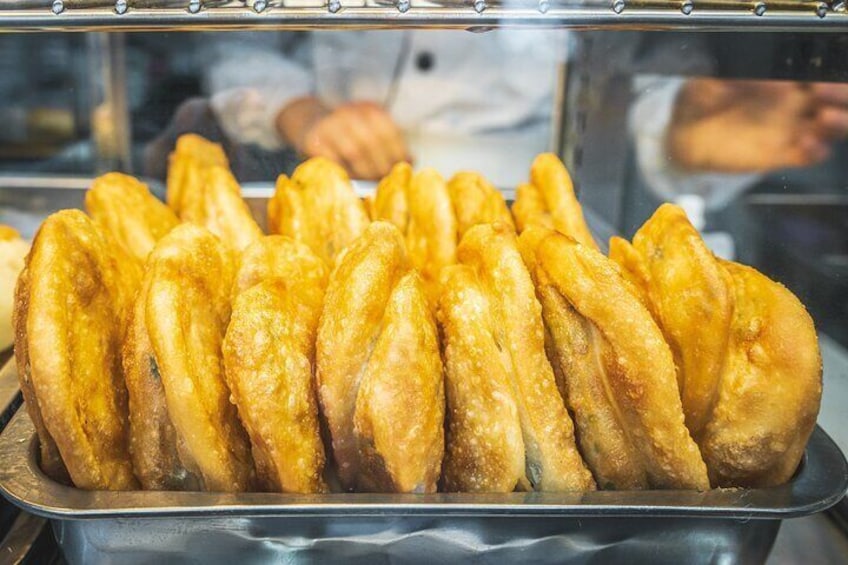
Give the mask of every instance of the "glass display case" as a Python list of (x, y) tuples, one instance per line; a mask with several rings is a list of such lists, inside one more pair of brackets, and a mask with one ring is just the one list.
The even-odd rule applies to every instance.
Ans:
[(457, 1), (401, 0), (187, 0), (0, 0), (0, 219), (30, 241), (44, 217), (59, 209), (84, 207), (85, 191), (97, 175), (118, 170), (140, 178), (164, 200), (169, 157), (180, 134), (195, 133), (221, 145), (257, 223), (267, 231), (266, 207), (279, 173), (290, 175), (308, 156), (327, 155), (345, 166), (360, 196), (370, 195), (395, 161), (406, 159), (449, 176), (468, 168), (482, 173), (511, 204), (537, 153), (553, 152), (566, 164), (590, 228), (606, 253), (611, 235), (631, 237), (663, 201), (680, 205), (715, 255), (753, 266), (795, 293), (814, 319), (822, 355), (824, 391), (817, 428), (798, 473), (788, 485), (751, 491), (550, 493), (397, 495), (353, 494), (306, 495), (84, 492), (52, 483), (36, 469), (32, 425), (24, 416), (13, 362), (0, 374), (0, 455), (0, 490), (30, 514), (4, 502), (0, 549), (25, 562), (175, 559), (230, 560), (319, 559), (363, 561), (624, 559), (658, 562), (764, 562), (795, 562), (815, 550), (823, 562), (843, 560), (848, 547), (845, 500), (848, 388), (848, 19), (844, 1), (598, 0)]

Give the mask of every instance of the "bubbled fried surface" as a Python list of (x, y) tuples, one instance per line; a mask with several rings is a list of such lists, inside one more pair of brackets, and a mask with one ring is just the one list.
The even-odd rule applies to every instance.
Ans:
[(317, 339), (317, 378), (320, 405), (331, 435), (332, 449), (341, 483), (345, 489), (429, 492), (435, 491), (443, 452), (443, 419), (444, 403), (442, 373), (434, 321), (423, 294), (420, 280), (413, 272), (400, 232), (388, 222), (375, 222), (340, 257), (329, 281)]
[(313, 380), (314, 350), (315, 338), (323, 297), (323, 285), (307, 285), (305, 281), (287, 280), (277, 276), (267, 276), (236, 296), (230, 321), (223, 344), (224, 369), (232, 400), (238, 408), (239, 416), (249, 435), (260, 489), (277, 492), (315, 493), (327, 490), (322, 478), (324, 455), (318, 424), (318, 413)]
[(530, 183), (521, 185), (518, 189), (512, 211), (515, 217), (517, 227), (521, 231), (532, 225), (553, 229), (574, 239), (584, 245), (597, 249), (597, 245), (585, 221), (581, 206), (576, 197), (572, 180), (566, 168), (556, 155), (549, 153), (543, 153), (536, 157), (531, 166)]
[(159, 368), (147, 328), (146, 307), (149, 295), (151, 275), (148, 271), (129, 317), (122, 352), (122, 358), (129, 403), (129, 419), (130, 423), (129, 446), (135, 474), (144, 490), (197, 490), (200, 484), (199, 478), (187, 469), (180, 459), (177, 445), (178, 437), (169, 413)]
[(527, 233), (535, 245), (535, 273), (550, 336), (554, 362), (559, 367), (564, 395), (578, 424), (581, 447), (600, 484), (614, 488), (681, 488), (705, 490), (709, 488), (705, 464), (684, 423), (684, 415), (677, 389), (672, 355), (659, 329), (646, 308), (628, 288), (611, 261), (595, 250), (553, 231), (548, 231), (543, 236)]
[(555, 377), (544, 351), (544, 330), (540, 306), (529, 274), (518, 251), (515, 235), (509, 227), (501, 224), (483, 224), (471, 228), (465, 235), (458, 249), (458, 262), (473, 269), (482, 290), (490, 300), (495, 332), (494, 338), (503, 351), (498, 360), (504, 364), (511, 381), (517, 403), (526, 453), (526, 476), (534, 489), (548, 491), (586, 490), (595, 489), (594, 482), (575, 445), (574, 427), (556, 387)]
[(125, 490), (137, 487), (127, 447), (127, 401), (120, 359), (120, 309), (117, 266), (104, 239), (87, 216), (76, 209), (56, 212), (45, 220), (35, 237), (32, 250), (27, 259), (26, 274), (19, 286), (16, 318), (20, 339), (25, 340), (21, 354), (24, 365), (19, 372), (24, 388), (31, 387), (44, 427), (49, 434), (44, 440), (49, 451), (50, 438), (54, 440), (74, 484), (83, 489)]
[(275, 193), (268, 203), (268, 225), (271, 233), (285, 235), (305, 244), (329, 265), (333, 265), (338, 254), (353, 241), (362, 234), (370, 221), (364, 205), (354, 191), (347, 173), (339, 165), (325, 158), (315, 157), (299, 165), (290, 178), (282, 175), (278, 178)]
[(647, 295), (653, 311), (675, 357), (679, 369), (678, 380), (687, 426), (697, 441), (710, 418), (719, 393), (720, 381), (728, 345), (729, 330), (734, 308), (734, 298), (731, 281), (689, 221), (682, 209), (674, 205), (666, 204), (661, 206), (633, 237), (633, 246), (639, 258), (631, 255), (630, 259), (636, 267), (629, 267), (623, 262), (625, 270), (639, 270), (648, 276)]
[(95, 179), (85, 196), (85, 207), (92, 219), (110, 233), (116, 242), (139, 261), (143, 263), (157, 241), (177, 225), (179, 221), (174, 213), (163, 203), (151, 194), (147, 186), (133, 177), (119, 173), (108, 173)]
[(325, 263), (305, 245), (285, 236), (272, 235), (263, 237), (246, 248), (240, 255), (233, 290), (234, 297), (258, 283), (270, 278), (280, 278), (292, 286), (296, 285), (304, 289), (314, 289), (319, 305), (329, 276), (329, 270)]
[(189, 192), (184, 197), (180, 217), (183, 221), (197, 224), (206, 228), (221, 239), (224, 244), (236, 251), (240, 251), (263, 236), (262, 232), (252, 215), (246, 203), (241, 197), (239, 184), (228, 168), (217, 165), (203, 168), (198, 172), (199, 182), (197, 189)]
[(459, 240), (470, 227), (478, 224), (499, 222), (515, 228), (512, 216), (501, 193), (480, 174), (473, 172), (464, 171), (455, 174), (449, 181), (447, 185), (457, 221), (457, 233)]
[(503, 346), (495, 340), (496, 324), (489, 298), (483, 291), (473, 270), (465, 265), (456, 265), (447, 268), (443, 277), (443, 289), (439, 304), (439, 321), (442, 329), (445, 363), (446, 415), (447, 424), (443, 481), (445, 490), (452, 492), (511, 492), (518, 487), (526, 488), (525, 465), (525, 449), (515, 392), (508, 370), (509, 363), (497, 362), (503, 355)]
[(736, 306), (731, 324), (727, 358), (717, 402), (700, 443), (714, 486), (736, 486), (760, 488), (783, 484), (789, 480), (797, 467), (818, 415), (822, 391), (822, 369), (817, 337), (812, 320), (803, 305), (790, 291), (752, 268), (730, 262), (721, 262), (731, 277)]
[(438, 287), (441, 269), (456, 262), (457, 228), (456, 217), (447, 184), (439, 173), (432, 169), (426, 169), (413, 173), (407, 163), (400, 163), (394, 167), (390, 174), (379, 184), (372, 206), (372, 213), (375, 219), (391, 221), (403, 234), (412, 264), (421, 274), (431, 302), (435, 304), (439, 292)]
[(166, 201), (169, 206), (181, 219), (186, 200), (191, 200), (201, 189), (201, 173), (203, 169), (213, 166), (229, 167), (229, 162), (221, 145), (211, 142), (200, 136), (193, 134), (184, 134), (177, 139), (175, 149), (170, 155), (166, 182), (167, 186)]
[(236, 407), (230, 401), (230, 392), (224, 378), (220, 348), (230, 316), (230, 295), (234, 272), (231, 254), (211, 232), (199, 226), (184, 223), (158, 242), (148, 261), (149, 287), (145, 308), (146, 325), (164, 389), (168, 411), (176, 432), (181, 463), (190, 471), (203, 479), (203, 489), (213, 491), (245, 491), (252, 487), (254, 476), (249, 440), (238, 418)]

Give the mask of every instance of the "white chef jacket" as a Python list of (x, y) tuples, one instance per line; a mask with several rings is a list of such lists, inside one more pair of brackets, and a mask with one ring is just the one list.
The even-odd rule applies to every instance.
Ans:
[(331, 107), (350, 101), (370, 101), (383, 105), (404, 133), (417, 167), (432, 166), (447, 176), (465, 168), (481, 172), (499, 187), (513, 187), (526, 179), (532, 157), (550, 148), (551, 120), (559, 62), (564, 60), (568, 38), (565, 32), (550, 30), (511, 30), (477, 34), (463, 31), (395, 31), (315, 32), (309, 35), (299, 57), (281, 55), (269, 34), (253, 34), (219, 45), (207, 79), (213, 109), (226, 134), (240, 143), (254, 143), (271, 150), (283, 145), (275, 128), (275, 116), (289, 102), (301, 96), (315, 95)]

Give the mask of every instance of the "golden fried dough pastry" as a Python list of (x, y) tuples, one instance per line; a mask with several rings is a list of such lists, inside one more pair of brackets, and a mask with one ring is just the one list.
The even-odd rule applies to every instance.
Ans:
[(230, 293), (235, 271), (229, 251), (210, 231), (192, 224), (182, 224), (159, 241), (149, 257), (145, 311), (146, 327), (165, 394), (168, 413), (176, 433), (179, 457), (184, 467), (202, 479), (202, 488), (211, 491), (243, 491), (252, 488), (254, 473), (248, 437), (238, 418), (236, 407), (230, 401), (230, 392), (223, 374), (221, 346), (230, 315)]
[(388, 222), (374, 222), (342, 255), (330, 278), (319, 328), (316, 348), (318, 393), (322, 412), (328, 424), (339, 477), (344, 488), (366, 491), (411, 492), (434, 492), (440, 472), (444, 446), (444, 384), (436, 327), (423, 290), (420, 277), (412, 268), (400, 232)]
[[(472, 270), (480, 291), (488, 301), (490, 321), (486, 328), (479, 329), (487, 342), (492, 341), (499, 354), (488, 362), (501, 364), (509, 378), (517, 405), (525, 451), (526, 478), (536, 491), (594, 490), (595, 484), (576, 447), (573, 424), (558, 392), (552, 368), (545, 355), (543, 325), (540, 305), (536, 298), (533, 283), (519, 253), (514, 232), (505, 224), (482, 224), (468, 229), (458, 248), (458, 261)], [(475, 408), (473, 404), (458, 409), (468, 410)], [(448, 346), (454, 338), (447, 336)], [(485, 348), (491, 350), (491, 342)]]
[(167, 186), (166, 199), (168, 206), (181, 218), (185, 199), (200, 191), (201, 177), (201, 170), (213, 166), (229, 167), (229, 163), (221, 145), (209, 141), (202, 137), (195, 134), (184, 134), (177, 139), (175, 149), (169, 157), (169, 163), (166, 182)]
[(327, 265), (305, 245), (283, 236), (266, 236), (251, 245), (242, 253), (233, 293), (235, 299), (232, 316), (223, 344), (225, 375), (241, 419), (250, 436), (259, 485), (264, 490), (283, 492), (321, 492), (327, 490), (322, 479), (324, 451), (320, 436), (313, 375), (315, 339), (328, 275)]
[(151, 275), (149, 271), (128, 318), (128, 327), (122, 351), (122, 359), (128, 395), (130, 420), (129, 448), (136, 477), (144, 490), (199, 490), (201, 480), (181, 463), (177, 446), (178, 440), (168, 409), (159, 369), (147, 329), (146, 310), (149, 293)]
[(139, 261), (143, 263), (157, 241), (177, 225), (179, 221), (171, 209), (151, 194), (147, 186), (131, 176), (113, 172), (101, 176), (95, 179), (85, 196), (85, 207), (91, 218), (113, 237), (125, 250)]
[(464, 264), (446, 267), (443, 277), (443, 289), (439, 302), (439, 319), (442, 329), (445, 359), (445, 384), (447, 405), (445, 459), (443, 469), (444, 489), (450, 492), (511, 492), (518, 488), (530, 490), (525, 475), (525, 449), (514, 386), (508, 371), (509, 363), (492, 362), (504, 354), (495, 339), (496, 324), (490, 299), (483, 291), (473, 270)]
[(116, 263), (104, 239), (87, 216), (79, 210), (63, 210), (48, 217), (39, 229), (26, 263), (26, 272), (18, 283), (16, 309), (19, 373), (22, 386), (33, 405), (29, 408), (38, 429), (43, 428), (49, 435), (40, 437), (49, 473), (58, 472), (50, 440), (55, 443), (73, 482), (78, 488), (115, 490), (132, 489), (137, 486), (127, 448), (127, 402), (120, 357), (120, 307), (116, 297), (118, 278)]
[(233, 287), (233, 297), (268, 278), (281, 278), (290, 285), (295, 285), (314, 290), (318, 304), (321, 304), (329, 273), (327, 265), (305, 245), (285, 236), (274, 235), (262, 237), (246, 248), (240, 256), (238, 269)]
[(326, 158), (315, 157), (299, 165), (290, 179), (283, 174), (278, 178), (275, 193), (268, 203), (268, 223), (270, 232), (288, 236), (308, 246), (329, 265), (333, 265), (337, 255), (363, 232), (369, 222), (368, 214), (362, 202), (356, 194), (344, 169)]
[(735, 309), (730, 329), (729, 349), (717, 401), (702, 437), (701, 450), (708, 465), (712, 482), (716, 485), (761, 488), (783, 484), (790, 479), (798, 465), (817, 418), (822, 392), (822, 367), (816, 332), (812, 320), (802, 304), (790, 291), (752, 268), (729, 262), (721, 262), (731, 275), (735, 297)]
[(680, 208), (670, 204), (663, 204), (635, 234), (630, 254), (622, 242), (611, 248), (611, 257), (619, 260), (624, 270), (631, 273), (631, 280), (639, 280), (638, 286), (645, 288), (649, 304), (675, 356), (676, 364), (679, 368), (678, 380), (687, 426), (697, 442), (716, 402), (726, 353), (734, 300), (731, 281)]
[(422, 274), (428, 293), (435, 304), (441, 268), (456, 262), (457, 222), (447, 185), (439, 173), (432, 169), (425, 169), (413, 174), (408, 163), (396, 164), (390, 173), (378, 186), (372, 207), (373, 219), (391, 221), (403, 234), (413, 266)]
[(685, 426), (671, 352), (653, 318), (619, 275), (614, 263), (596, 251), (552, 230), (531, 227), (522, 234), (520, 246), (534, 276), (548, 335), (548, 353), (557, 374), (559, 387), (576, 423), (581, 451), (602, 488), (620, 489), (665, 488), (709, 489), (707, 471), (698, 449)]
[(199, 172), (200, 182), (197, 189), (185, 195), (180, 215), (181, 220), (203, 226), (216, 235), (227, 245), (239, 252), (263, 235), (261, 230), (253, 218), (248, 205), (241, 197), (238, 183), (229, 170), (222, 166), (209, 166)]
[(41, 470), (49, 477), (58, 482), (65, 484), (71, 484), (71, 480), (56, 443), (44, 423), (36, 396), (32, 381), (27, 342), (27, 334), (26, 319), (29, 308), (29, 278), (28, 269), (24, 267), (17, 279), (15, 290), (15, 301), (12, 318), (13, 326), (15, 330), (14, 350), (18, 376), (22, 394), (28, 414), (34, 425), (39, 439), (39, 461)]
[(234, 302), (232, 316), (223, 344), (225, 375), (241, 419), (250, 437), (259, 485), (264, 491), (310, 493), (326, 491), (322, 476), (324, 464), (324, 450), (319, 431), (317, 404), (313, 384), (314, 344), (321, 309), (323, 288), (316, 286), (311, 288), (299, 281), (287, 281), (278, 277), (269, 277), (238, 295)]
[(447, 185), (457, 221), (457, 230), (459, 240), (469, 228), (476, 224), (501, 222), (514, 228), (513, 218), (501, 193), (488, 182), (483, 176), (473, 172), (459, 172), (452, 177)]
[(749, 268), (715, 259), (679, 207), (665, 203), (637, 232), (630, 249), (621, 243), (614, 256), (633, 279), (642, 280), (652, 310), (677, 359), (680, 392), (690, 432), (700, 446), (713, 486), (767, 487), (787, 481), (796, 468), (818, 412), (821, 392), (821, 365), (814, 325), (803, 307), (787, 289)]
[(597, 245), (584, 219), (582, 209), (576, 198), (571, 178), (563, 163), (554, 154), (544, 153), (536, 157), (531, 167), (531, 183), (519, 186), (512, 210), (518, 229), (522, 231), (532, 224), (556, 230), (571, 237), (578, 242), (596, 249)]

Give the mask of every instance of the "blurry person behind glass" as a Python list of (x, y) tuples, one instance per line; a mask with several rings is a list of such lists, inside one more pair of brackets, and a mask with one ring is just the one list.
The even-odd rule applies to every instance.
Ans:
[(557, 64), (564, 59), (567, 37), (562, 31), (530, 31), (510, 30), (476, 34), (460, 31), (385, 31), (314, 33), (300, 37), (285, 53), (268, 48), (269, 34), (245, 34), (216, 41), (206, 78), (211, 107), (224, 133), (232, 141), (255, 144), (271, 151), (289, 145), (304, 157), (323, 155), (343, 164), (354, 178), (379, 179), (399, 160), (413, 159), (417, 166), (433, 166), (446, 176), (462, 169), (477, 169), (499, 186), (513, 186), (524, 179), (530, 161), (537, 154), (549, 149)]

